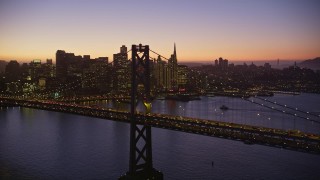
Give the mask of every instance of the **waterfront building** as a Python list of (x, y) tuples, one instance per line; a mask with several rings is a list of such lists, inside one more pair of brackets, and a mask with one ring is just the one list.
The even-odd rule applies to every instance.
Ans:
[(185, 90), (188, 78), (187, 76), (188, 74), (188, 67), (185, 65), (178, 65), (178, 76), (177, 83), (179, 90), (183, 89)]

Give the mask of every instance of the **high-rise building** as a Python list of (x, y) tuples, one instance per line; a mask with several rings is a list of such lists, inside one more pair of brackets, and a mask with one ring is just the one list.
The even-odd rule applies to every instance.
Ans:
[(83, 59), (87, 61), (91, 60), (90, 59), (90, 55), (83, 55)]
[(216, 58), (215, 62), (215, 66), (218, 66), (219, 64), (218, 60)]
[(97, 61), (100, 62), (108, 63), (108, 57), (99, 57), (94, 59)]
[(166, 62), (162, 60), (160, 56), (154, 61), (153, 66), (153, 75), (155, 80), (154, 84), (157, 89), (163, 91), (177, 91), (178, 89), (178, 66), (177, 59), (176, 46), (174, 43), (174, 51), (167, 63)]
[(185, 65), (178, 65), (178, 77), (177, 84), (180, 90), (181, 89), (185, 89), (187, 82), (188, 67)]
[(271, 69), (271, 67), (270, 63), (265, 63), (264, 66), (266, 69)]
[(56, 77), (59, 79), (67, 76), (67, 71), (68, 63), (66, 58), (67, 58), (66, 52), (62, 50), (57, 50), (56, 55)]
[(69, 87), (69, 89), (79, 90), (79, 93), (86, 93), (84, 94), (93, 93), (100, 93), (108, 91), (110, 84), (111, 75), (110, 75), (108, 63), (108, 57), (101, 57), (93, 59), (90, 58), (90, 55), (84, 55), (83, 57), (79, 55), (75, 57), (74, 53), (67, 53), (62, 50), (58, 50), (56, 54), (56, 76), (59, 81), (65, 82), (72, 85), (74, 87)]
[(64, 79), (68, 77), (69, 76), (79, 76), (80, 73), (81, 75), (81, 71), (83, 68), (84, 59), (80, 55), (76, 56), (75, 57), (74, 53), (66, 53), (66, 52), (62, 50), (58, 50), (56, 53), (56, 77), (59, 79)]
[(120, 48), (120, 53), (123, 54), (127, 54), (127, 47), (124, 45), (123, 44)]
[(41, 65), (41, 60), (37, 59), (33, 60), (29, 65), (29, 72), (31, 76), (31, 80), (35, 82), (38, 81), (40, 76), (43, 76), (44, 71), (42, 70)]
[(22, 88), (20, 80), (19, 82), (20, 76), (20, 65), (16, 60), (12, 60), (6, 65), (5, 70), (5, 75), (6, 91), (7, 93), (16, 94), (16, 95), (22, 92)]
[(177, 90), (178, 86), (177, 88), (178, 71), (177, 55), (176, 50), (176, 45), (174, 42), (174, 52), (171, 56), (168, 62), (168, 74), (169, 82), (170, 82), (168, 86), (168, 89), (173, 90)]
[(221, 68), (219, 69), (224, 69), (228, 68), (228, 60), (227, 59), (223, 59), (221, 56), (218, 60), (216, 58), (215, 62), (215, 66)]
[(12, 60), (6, 65), (5, 70), (5, 77), (7, 78), (5, 78), (7, 82), (9, 82), (18, 81), (20, 74), (20, 65), (16, 60)]
[(120, 47), (120, 53), (114, 54), (113, 57), (113, 63), (115, 67), (125, 67), (129, 64), (127, 51), (127, 47), (123, 45), (124, 46)]
[(155, 88), (158, 90), (162, 91), (166, 91), (168, 87), (167, 76), (167, 72), (168, 68), (167, 67), (167, 63), (161, 59), (161, 55), (160, 57), (159, 55), (155, 62), (153, 67), (153, 71), (155, 80)]
[(55, 67), (52, 62), (52, 59), (47, 59), (45, 64), (42, 64), (42, 68), (44, 69), (44, 77), (48, 78), (50, 77), (54, 77), (56, 73), (55, 68)]
[(46, 64), (52, 65), (52, 59), (47, 59), (46, 62)]
[(115, 91), (118, 92), (130, 92), (130, 82), (131, 78), (130, 71), (130, 66), (129, 68), (130, 63), (128, 59), (127, 48), (127, 47), (123, 45), (124, 46), (120, 47), (120, 53), (114, 54), (113, 57), (114, 77), (113, 86)]

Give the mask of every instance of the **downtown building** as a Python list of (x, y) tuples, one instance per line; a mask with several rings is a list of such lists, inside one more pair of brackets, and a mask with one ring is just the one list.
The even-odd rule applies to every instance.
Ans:
[(155, 80), (155, 88), (163, 92), (176, 92), (180, 90), (181, 89), (185, 89), (185, 88), (187, 81), (188, 67), (183, 65), (178, 65), (177, 54), (176, 50), (176, 46), (174, 43), (174, 49), (173, 53), (168, 61), (168, 62), (162, 60), (160, 56), (153, 62), (153, 74), (152, 74)]
[(112, 87), (111, 85), (112, 83), (111, 67), (108, 62), (108, 57), (101, 57), (93, 59), (90, 58), (90, 55), (78, 56), (74, 55), (74, 53), (67, 53), (63, 50), (57, 50), (56, 55), (56, 79), (53, 80), (52, 83), (53, 88), (58, 88), (55, 86), (60, 86), (61, 89), (65, 89), (64, 95), (65, 94), (71, 95), (76, 93), (85, 94), (97, 94), (106, 93), (110, 91)]
[(128, 60), (127, 47), (123, 45), (120, 48), (120, 52), (116, 54), (113, 54), (113, 90), (118, 93), (124, 93), (126, 94), (130, 93), (131, 83), (131, 74), (130, 61)]
[(41, 63), (41, 60), (37, 59), (27, 63), (23, 63), (20, 67), (20, 64), (16, 61), (10, 61), (5, 69), (6, 83), (6, 92), (12, 94), (18, 94), (27, 96), (36, 93), (40, 92), (46, 89), (46, 80), (54, 76), (54, 67), (51, 59), (47, 59), (47, 63)]

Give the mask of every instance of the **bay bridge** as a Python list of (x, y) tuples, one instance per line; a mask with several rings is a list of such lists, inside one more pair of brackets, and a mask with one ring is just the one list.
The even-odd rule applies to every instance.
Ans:
[[(132, 54), (132, 79), (132, 91), (130, 97), (124, 96), (104, 96), (96, 97), (70, 98), (62, 99), (59, 101), (42, 98), (8, 97), (4, 96), (0, 97), (0, 104), (1, 108), (12, 107), (22, 107), (69, 113), (123, 122), (130, 123), (130, 155), (129, 172), (122, 178), (127, 179), (139, 177), (147, 178), (162, 179), (162, 174), (154, 169), (152, 163), (151, 132), (151, 127), (155, 127), (196, 134), (209, 136), (233, 140), (242, 141), (246, 144), (257, 144), (311, 153), (320, 154), (320, 135), (318, 134), (304, 132), (297, 130), (289, 130), (236, 123), (187, 117), (155, 113), (151, 113), (150, 80), (149, 63), (149, 47), (140, 45), (139, 46), (133, 45), (131, 50)], [(239, 99), (276, 112), (285, 114), (304, 121), (309, 121), (316, 124), (320, 124), (320, 115), (283, 104), (272, 101), (268, 99), (255, 96), (248, 98), (241, 95)], [(93, 100), (110, 99), (119, 100), (130, 98), (131, 106), (130, 111), (125, 111), (106, 108), (98, 106), (89, 106), (69, 102), (76, 102)], [(145, 112), (137, 112), (136, 107), (138, 101), (142, 101), (146, 108)], [(143, 84), (143, 90), (137, 87)], [(159, 56), (160, 54), (150, 50)]]
[[(154, 113), (150, 113), (146, 114), (141, 112), (136, 115), (137, 123), (141, 125), (149, 125), (153, 127), (185, 132), (196, 134), (241, 141), (247, 144), (258, 144), (275, 147), (312, 153), (320, 153), (320, 135), (298, 131), (271, 128), (226, 122), (179, 116)], [(122, 122), (130, 123), (131, 118), (129, 112), (95, 106), (88, 106), (77, 104), (44, 100), (21, 100), (17, 99), (1, 98), (1, 102), (2, 106), (11, 107), (23, 107), (68, 113), (93, 117)]]

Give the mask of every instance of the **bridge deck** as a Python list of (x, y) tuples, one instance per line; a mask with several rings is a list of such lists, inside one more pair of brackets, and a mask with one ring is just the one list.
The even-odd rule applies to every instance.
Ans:
[[(320, 154), (320, 135), (302, 132), (295, 130), (286, 130), (262, 127), (240, 124), (193, 118), (152, 113), (150, 114), (137, 113), (136, 118), (137, 123), (148, 125), (155, 127), (204, 135), (222, 138), (242, 141), (247, 144), (258, 144), (283, 148)], [(48, 101), (30, 101), (24, 100), (2, 99), (0, 102), (6, 106), (19, 106), (39, 109), (69, 113), (112, 120), (117, 121), (130, 123), (131, 120), (130, 113), (126, 111), (120, 111), (94, 106), (85, 106), (60, 102)]]

